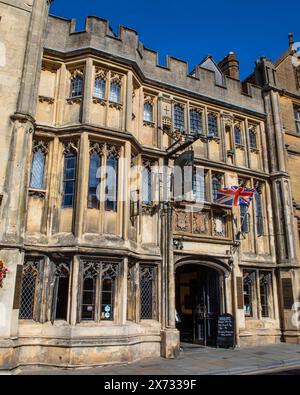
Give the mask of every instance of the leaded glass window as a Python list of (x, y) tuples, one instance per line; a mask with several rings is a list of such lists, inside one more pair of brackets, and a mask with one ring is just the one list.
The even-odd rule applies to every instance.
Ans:
[(243, 144), (241, 128), (239, 127), (241, 126), (235, 125), (234, 130), (235, 140), (235, 144), (237, 145), (241, 145)]
[(155, 267), (147, 266), (140, 266), (140, 295), (141, 299), (140, 306), (141, 304), (140, 319), (155, 319), (155, 314), (156, 292), (156, 283), (155, 274), (156, 270)]
[(30, 187), (34, 189), (43, 189), (44, 187), (44, 183), (45, 161), (45, 154), (42, 149), (43, 148), (39, 148), (34, 152), (33, 157), (31, 175)]
[(174, 108), (174, 127), (175, 129), (179, 129), (180, 131), (184, 131), (185, 122), (184, 117), (184, 110), (182, 106), (180, 105), (175, 105)]
[(114, 320), (115, 314), (115, 292), (119, 270), (119, 264), (115, 263), (92, 261), (92, 262), (83, 262), (82, 296), (81, 309), (81, 320), (87, 320), (100, 321), (98, 320), (110, 321)]
[(97, 77), (95, 80), (94, 87), (94, 97), (102, 99), (105, 99), (105, 95), (106, 83), (105, 79), (101, 77)]
[(299, 135), (300, 133), (300, 107), (295, 105), (294, 106), (294, 115), (296, 131)]
[(218, 131), (218, 120), (217, 115), (213, 113), (209, 113), (208, 116), (208, 136), (211, 137), (218, 137), (219, 132)]
[(21, 293), (19, 315), (19, 319), (33, 320), (35, 317), (36, 308), (37, 304), (37, 294), (39, 274), (40, 265), (38, 261), (25, 261), (23, 267), (22, 274)]
[(202, 115), (199, 111), (194, 109), (190, 111), (190, 130), (192, 134), (198, 135), (203, 133), (203, 128)]
[(83, 92), (83, 80), (81, 76), (78, 75), (73, 78), (72, 78), (71, 82), (70, 93), (70, 97), (73, 97), (82, 96)]
[(262, 236), (264, 233), (264, 222), (263, 213), (262, 198), (262, 194), (261, 187), (260, 187), (256, 189), (255, 196), (255, 203), (256, 221), (257, 236)]
[(67, 320), (68, 316), (69, 300), (69, 289), (70, 271), (71, 267), (69, 262), (65, 263), (64, 262), (56, 263), (52, 262), (53, 282), (52, 304), (51, 315), (51, 321), (60, 320)]
[(240, 208), (240, 213), (241, 231), (244, 235), (245, 234), (249, 233), (250, 229), (250, 224), (248, 211), (248, 207), (244, 205), (241, 205)]
[(120, 103), (121, 101), (121, 87), (119, 81), (112, 81), (110, 85), (110, 101), (116, 103)]
[(153, 105), (151, 103), (147, 102), (144, 105), (144, 121), (149, 122), (153, 122)]
[(246, 317), (253, 317), (253, 301), (254, 297), (255, 277), (255, 272), (244, 272), (243, 279), (243, 284), (244, 304), (244, 313)]
[(260, 285), (259, 283), (260, 289), (260, 295), (261, 313), (262, 317), (266, 318), (270, 316), (269, 300), (271, 296), (270, 293), (271, 293), (272, 275), (270, 272), (264, 272), (260, 273)]
[(144, 161), (143, 165), (142, 182), (142, 200), (143, 204), (148, 204), (148, 205), (152, 203), (152, 174), (151, 163), (147, 161)]
[(88, 208), (99, 208), (99, 198), (98, 200), (99, 194), (100, 179), (101, 175), (100, 173), (101, 169), (101, 158), (97, 152), (93, 152), (90, 156), (90, 165), (89, 176), (88, 197)]
[(72, 208), (74, 204), (76, 184), (76, 177), (77, 155), (74, 153), (70, 152), (65, 154), (64, 159), (64, 166), (63, 189), (63, 205), (62, 203), (63, 208)]
[(217, 198), (219, 190), (222, 188), (223, 179), (223, 175), (219, 173), (212, 173), (212, 197), (214, 202)]
[(204, 170), (204, 169), (198, 167), (194, 167), (193, 176), (193, 191), (196, 198), (196, 202), (204, 202), (206, 199), (206, 174)]
[(117, 187), (118, 179), (118, 158), (112, 154), (111, 153), (108, 157), (107, 162), (106, 176), (105, 201), (105, 209), (108, 210), (116, 211), (117, 209), (117, 201), (118, 185)]
[(249, 138), (250, 148), (252, 149), (256, 149), (258, 148), (257, 141), (257, 134), (255, 129), (251, 128), (249, 130)]

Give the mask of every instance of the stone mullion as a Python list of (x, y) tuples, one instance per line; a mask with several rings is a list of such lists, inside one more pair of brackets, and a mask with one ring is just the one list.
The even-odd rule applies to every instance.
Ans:
[(87, 132), (82, 132), (80, 139), (80, 148), (77, 157), (77, 172), (76, 193), (75, 216), (74, 231), (75, 237), (81, 238), (84, 228), (84, 214), (86, 210), (87, 202), (87, 195), (88, 181), (89, 173), (88, 175), (89, 161), (89, 137)]
[(226, 132), (225, 128), (224, 117), (223, 112), (221, 112), (220, 119), (220, 130), (221, 148), (221, 162), (222, 160), (225, 164), (227, 161), (226, 142)]
[(245, 149), (247, 153), (246, 158), (246, 166), (249, 168), (251, 168), (251, 155), (249, 139), (249, 127), (248, 120), (246, 117), (244, 124), (244, 131), (245, 145)]
[(93, 61), (91, 58), (88, 58), (85, 65), (84, 90), (82, 106), (82, 123), (91, 123), (91, 110), (94, 84)]
[(106, 104), (105, 121), (105, 125), (107, 128), (108, 122), (109, 104), (110, 92), (111, 77), (111, 73), (110, 69), (107, 73), (106, 80)]
[(49, 208), (50, 200), (50, 193), (51, 173), (54, 165), (53, 160), (53, 153), (54, 139), (49, 145), (49, 151), (45, 156), (45, 176), (44, 174), (45, 182), (44, 189), (46, 190), (46, 194), (44, 202), (44, 206), (41, 224), (41, 233), (47, 235), (48, 231), (48, 215), (50, 207)]
[(127, 75), (126, 94), (125, 108), (124, 113), (126, 114), (125, 131), (133, 133), (132, 121), (133, 107), (133, 99), (132, 101), (133, 95), (133, 75), (132, 71), (129, 71)]
[(81, 292), (82, 292), (80, 284), (79, 285), (80, 280), (79, 276), (80, 268), (80, 260), (79, 256), (74, 256), (73, 260), (71, 273), (70, 280), (70, 287), (71, 285), (70, 294), (70, 324), (72, 325), (76, 325), (76, 323), (80, 320), (80, 316), (78, 317), (80, 313), (80, 306), (79, 302), (81, 298)]
[(100, 235), (104, 233), (104, 228), (105, 208), (105, 197), (106, 177), (107, 156), (107, 146), (105, 143), (103, 149), (103, 154), (101, 158), (101, 170), (100, 197), (99, 208), (100, 212), (99, 231)]
[(257, 141), (260, 155), (260, 159), (262, 162), (262, 168), (265, 172), (269, 172), (268, 155), (266, 136), (265, 125), (262, 121), (258, 127), (257, 134)]

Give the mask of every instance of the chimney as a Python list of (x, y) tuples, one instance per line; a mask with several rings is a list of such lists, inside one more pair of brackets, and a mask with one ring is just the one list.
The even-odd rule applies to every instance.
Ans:
[(234, 52), (229, 52), (229, 53), (219, 64), (219, 66), (222, 72), (226, 75), (237, 80), (239, 80), (239, 62)]
[(289, 33), (288, 37), (289, 41), (289, 47), (292, 47), (294, 43), (294, 38), (293, 33)]

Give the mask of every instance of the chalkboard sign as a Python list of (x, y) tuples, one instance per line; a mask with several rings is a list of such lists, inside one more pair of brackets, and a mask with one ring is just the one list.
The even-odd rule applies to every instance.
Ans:
[(220, 347), (230, 347), (234, 348), (235, 344), (235, 336), (234, 323), (234, 319), (232, 315), (228, 314), (224, 314), (219, 316), (218, 320), (217, 329), (217, 346)]

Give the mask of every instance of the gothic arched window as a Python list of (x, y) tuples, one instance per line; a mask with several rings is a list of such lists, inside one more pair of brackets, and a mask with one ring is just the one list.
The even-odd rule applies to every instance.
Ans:
[(22, 276), (21, 291), (20, 304), (19, 315), (19, 319), (27, 319), (32, 320), (36, 318), (36, 311), (37, 305), (36, 305), (38, 289), (37, 283), (38, 283), (40, 265), (38, 261), (26, 261), (23, 266)]
[(96, 98), (105, 99), (106, 82), (104, 78), (102, 77), (98, 77), (95, 79), (94, 88), (94, 95)]
[(174, 126), (175, 128), (181, 130), (179, 131), (184, 131), (185, 122), (184, 121), (184, 110), (182, 106), (177, 104), (177, 105), (174, 106)]
[(99, 190), (101, 174), (100, 175), (101, 169), (101, 159), (100, 152), (95, 150), (95, 148), (91, 150), (90, 155), (90, 166), (89, 173), (88, 196), (88, 208), (99, 208), (100, 198), (99, 194)]
[(216, 114), (210, 113), (208, 115), (208, 136), (211, 137), (217, 137), (218, 135), (218, 119)]
[(120, 103), (121, 101), (121, 89), (120, 82), (118, 81), (113, 80), (110, 85), (110, 101), (116, 103)]
[(234, 129), (235, 143), (237, 145), (242, 145), (243, 143), (242, 138), (242, 134), (241, 129), (239, 125), (235, 125)]
[(31, 174), (30, 187), (34, 189), (42, 189), (44, 188), (44, 184), (45, 162), (45, 153), (46, 155), (45, 149), (44, 151), (42, 147), (36, 147), (34, 150), (32, 163)]
[(118, 196), (118, 153), (115, 147), (111, 147), (110, 151), (108, 154), (106, 166), (106, 176), (105, 199), (105, 209), (115, 211), (117, 210)]
[(212, 194), (213, 200), (214, 202), (217, 198), (219, 190), (222, 188), (223, 175), (218, 173), (213, 173), (212, 176)]
[(257, 149), (257, 137), (256, 130), (252, 128), (249, 131), (249, 136), (250, 148), (253, 149)]
[(144, 105), (144, 121), (149, 122), (153, 122), (153, 105), (151, 103), (147, 102)]
[(75, 199), (76, 181), (77, 157), (77, 153), (74, 149), (69, 149), (70, 144), (65, 150), (64, 159), (64, 163), (63, 186), (63, 199), (62, 208), (72, 208), (74, 204)]
[(70, 93), (70, 97), (73, 97), (82, 96), (83, 92), (83, 80), (81, 76), (79, 75), (78, 75), (73, 78), (72, 78), (71, 82)]
[(203, 129), (202, 114), (197, 110), (194, 109), (190, 111), (190, 130), (192, 133), (193, 134), (201, 134), (203, 131)]

